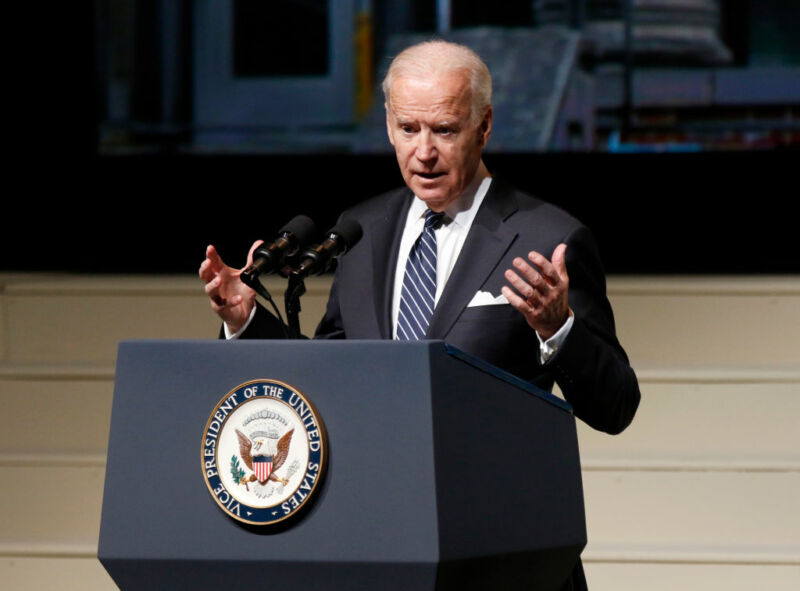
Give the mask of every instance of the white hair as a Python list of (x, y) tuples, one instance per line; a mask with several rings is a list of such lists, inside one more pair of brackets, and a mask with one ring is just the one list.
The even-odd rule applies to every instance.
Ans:
[(491, 103), (492, 85), (491, 76), (487, 66), (473, 50), (463, 45), (441, 40), (432, 40), (409, 46), (394, 58), (381, 85), (387, 107), (390, 106), (391, 85), (395, 78), (404, 76), (425, 78), (437, 74), (457, 72), (466, 70), (470, 80), (471, 92), (471, 115), (474, 120), (481, 120)]

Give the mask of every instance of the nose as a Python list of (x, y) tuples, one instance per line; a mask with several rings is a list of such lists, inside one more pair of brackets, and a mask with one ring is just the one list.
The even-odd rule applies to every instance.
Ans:
[(422, 162), (429, 162), (436, 159), (438, 153), (433, 136), (429, 130), (424, 130), (417, 136), (416, 157)]

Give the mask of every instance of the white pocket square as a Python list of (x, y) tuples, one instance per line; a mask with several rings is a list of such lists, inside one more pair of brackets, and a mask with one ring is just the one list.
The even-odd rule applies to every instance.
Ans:
[(467, 307), (471, 307), (508, 304), (508, 301), (502, 293), (495, 297), (490, 292), (484, 291), (478, 291), (469, 303)]

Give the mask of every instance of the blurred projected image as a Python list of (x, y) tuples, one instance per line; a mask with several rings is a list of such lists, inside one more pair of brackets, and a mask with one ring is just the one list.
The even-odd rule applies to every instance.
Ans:
[(795, 1), (779, 0), (511, 0), (493, 4), (474, 0), (270, 0), (221, 0), (199, 3), (144, 3), (131, 0), (107, 0), (98, 3), (98, 58), (101, 91), (100, 152), (111, 153), (168, 149), (208, 153), (308, 153), (391, 154), (379, 82), (393, 54), (419, 40), (439, 37), (467, 45), (481, 55), (492, 72), (495, 125), (488, 153), (564, 152), (676, 152), (777, 149), (800, 145), (800, 35), (800, 9)]

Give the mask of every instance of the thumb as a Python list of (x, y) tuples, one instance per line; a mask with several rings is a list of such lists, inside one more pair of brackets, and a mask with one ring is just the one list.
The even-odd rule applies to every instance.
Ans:
[(265, 242), (262, 240), (258, 240), (253, 243), (250, 249), (247, 258), (247, 266), (249, 266), (253, 263), (254, 253), (258, 247), (259, 247)]
[(566, 261), (566, 255), (567, 245), (564, 243), (560, 243), (556, 248), (553, 253), (552, 258), (552, 263), (556, 269), (559, 274), (565, 277), (567, 276)]

